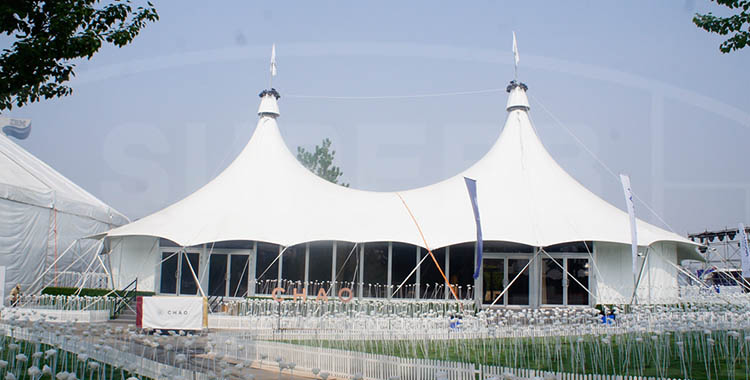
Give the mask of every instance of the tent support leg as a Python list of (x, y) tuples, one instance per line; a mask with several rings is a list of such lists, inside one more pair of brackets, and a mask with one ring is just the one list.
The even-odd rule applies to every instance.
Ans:
[(489, 306), (490, 307), (494, 306), (510, 288), (513, 284), (528, 268), (536, 259), (538, 257), (542, 250), (538, 250), (532, 258), (524, 267), (508, 284)]
[(640, 284), (645, 266), (648, 259), (651, 251), (650, 247), (648, 247), (647, 250), (644, 260), (639, 271), (639, 272), (631, 298), (630, 305), (637, 301), (637, 290)]
[(183, 247), (183, 256), (187, 262), (193, 278), (197, 285), (202, 297), (206, 298), (206, 296), (200, 283), (192, 265), (189, 259), (188, 255), (184, 250), (185, 247)]
[[(33, 289), (36, 284), (43, 279), (46, 274), (51, 270), (56, 267), (58, 261), (62, 259), (73, 246), (76, 242), (74, 240), (68, 247), (68, 248), (63, 251), (63, 253), (58, 256), (52, 264), (51, 263), (44, 272), (29, 286), (29, 289)], [(39, 289), (40, 293), (44, 287), (43, 287)], [(36, 291), (32, 292), (36, 294)]]

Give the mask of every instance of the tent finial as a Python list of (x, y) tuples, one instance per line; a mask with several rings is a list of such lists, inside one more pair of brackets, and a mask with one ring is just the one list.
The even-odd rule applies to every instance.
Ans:
[(526, 91), (528, 90), (528, 86), (525, 84), (516, 80), (512, 80), (506, 88), (506, 90), (509, 94), (506, 110), (509, 111), (520, 109), (527, 111), (530, 109), (528, 99), (526, 95)]

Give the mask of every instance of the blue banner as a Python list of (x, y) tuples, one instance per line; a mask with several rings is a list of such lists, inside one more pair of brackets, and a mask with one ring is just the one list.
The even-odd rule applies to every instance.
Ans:
[(476, 225), (477, 240), (476, 241), (476, 268), (473, 276), (474, 280), (479, 278), (483, 257), (483, 242), (481, 225), (477, 197), (476, 180), (464, 177), (467, 188), (470, 198), (475, 219)]

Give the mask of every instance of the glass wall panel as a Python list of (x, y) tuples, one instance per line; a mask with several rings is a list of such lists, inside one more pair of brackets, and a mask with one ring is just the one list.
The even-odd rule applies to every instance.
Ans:
[(230, 268), (230, 283), (229, 296), (234, 297), (243, 297), (247, 295), (248, 275), (248, 271), (249, 255), (231, 255)]
[(283, 261), (282, 266), (282, 287), (286, 289), (287, 294), (292, 294), (292, 289), (296, 288), (301, 291), (305, 273), (305, 245), (303, 244), (290, 247), (285, 251), (281, 257)]
[(450, 252), (450, 281), (460, 299), (472, 299), (473, 295), (473, 287), (474, 281), (473, 277), (474, 269), (475, 247), (474, 243), (466, 243), (457, 245), (451, 247)]
[(522, 274), (516, 279), (507, 292), (507, 305), (529, 305), (529, 269), (522, 270), (530, 260), (526, 259), (508, 259), (508, 281), (509, 283), (523, 270)]
[(395, 292), (399, 285), (406, 279), (404, 286), (392, 297), (397, 298), (414, 298), (416, 295), (416, 272), (407, 279), (408, 274), (416, 267), (416, 246), (408, 244), (398, 243), (392, 243), (392, 288), (391, 293)]
[(278, 261), (275, 261), (279, 253), (279, 249), (278, 245), (258, 242), (257, 247), (256, 281), (256, 294), (270, 294), (277, 285), (278, 271)]
[(162, 255), (161, 271), (160, 286), (160, 293), (167, 294), (175, 294), (176, 292), (178, 261), (178, 255), (174, 252), (163, 252)]
[[(483, 259), (483, 299), (483, 304), (491, 304), (501, 294), (504, 287), (504, 259)], [(494, 305), (504, 305), (504, 299), (500, 299)]]
[[(541, 287), (542, 293), (542, 298), (541, 303), (544, 305), (559, 305), (563, 304), (563, 271), (552, 259), (546, 258), (542, 260), (542, 283)], [(564, 261), (561, 259), (556, 259), (559, 264), (563, 266)]]
[(330, 289), (332, 258), (332, 243), (328, 242), (315, 242), (310, 244), (309, 277), (308, 296), (316, 297), (319, 289), (322, 288), (327, 291)]
[(227, 262), (227, 255), (223, 254), (210, 254), (209, 273), (209, 285), (208, 294), (211, 296), (226, 296)]
[[(445, 282), (443, 278), (431, 257), (427, 257), (422, 263), (420, 267), (420, 279), (421, 285), (420, 298), (427, 299), (441, 299), (445, 298)], [(434, 250), (433, 251), (435, 258), (443, 271), (445, 271), (445, 248)], [(429, 256), (429, 253), (423, 249), (422, 252), (424, 256)]]
[[(366, 243), (364, 253), (364, 272), (363, 297), (386, 297), (387, 274), (388, 266), (388, 243)], [(415, 259), (416, 252), (412, 251), (412, 263)]]
[(568, 259), (567, 262), (568, 266), (567, 268), (569, 275), (575, 278), (581, 285), (580, 285), (570, 277), (568, 279), (568, 305), (589, 305), (589, 296), (587, 291), (582, 286), (589, 287), (589, 280), (588, 259)]
[[(193, 275), (194, 270), (196, 278), (200, 270), (199, 265), (199, 253), (183, 253), (182, 257), (180, 287), (180, 294), (185, 295), (193, 295), (198, 294), (198, 286)], [(192, 267), (192, 272), (189, 264), (188, 264), (188, 260)]]
[(337, 257), (336, 261), (337, 265), (336, 280), (337, 283), (335, 289), (337, 291), (344, 286), (356, 292), (356, 287), (355, 285), (357, 281), (359, 257), (359, 245), (355, 245), (354, 243), (342, 242), (337, 242)]

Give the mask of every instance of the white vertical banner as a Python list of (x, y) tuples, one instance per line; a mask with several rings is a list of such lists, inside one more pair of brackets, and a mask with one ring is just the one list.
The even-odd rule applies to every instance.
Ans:
[(619, 174), (623, 189), (629, 217), (631, 234), (632, 267), (632, 271), (634, 278), (634, 284), (637, 279), (638, 272), (637, 265), (638, 247), (637, 238), (636, 220), (635, 216), (633, 198), (629, 176), (623, 174)]
[(745, 231), (745, 227), (743, 223), (739, 223), (739, 227), (738, 231), (740, 243), (740, 253), (742, 269), (742, 276), (746, 278), (750, 277), (750, 248), (748, 245), (748, 240), (747, 235)]
[(276, 61), (276, 55), (275, 44), (273, 44), (272, 47), (271, 59), (270, 66), (270, 72), (272, 76), (276, 76), (277, 72)]

